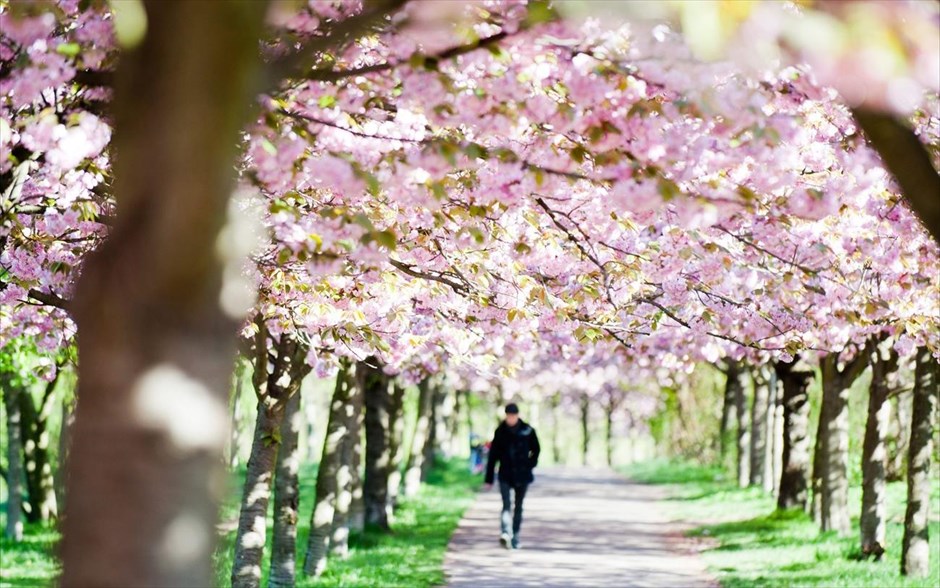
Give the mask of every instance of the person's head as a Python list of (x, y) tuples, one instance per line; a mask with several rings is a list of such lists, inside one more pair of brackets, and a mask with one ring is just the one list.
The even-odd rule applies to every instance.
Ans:
[(518, 406), (514, 403), (509, 403), (505, 408), (505, 422), (510, 426), (514, 426), (518, 423), (519, 419), (519, 410)]

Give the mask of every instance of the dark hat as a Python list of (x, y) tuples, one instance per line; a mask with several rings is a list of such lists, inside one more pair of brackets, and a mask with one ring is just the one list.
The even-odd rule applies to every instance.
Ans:
[(509, 403), (505, 408), (505, 413), (508, 414), (519, 414), (519, 410), (518, 406), (514, 403)]

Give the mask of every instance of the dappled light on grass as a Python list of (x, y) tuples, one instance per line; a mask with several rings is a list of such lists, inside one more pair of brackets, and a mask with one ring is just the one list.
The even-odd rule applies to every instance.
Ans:
[[(464, 460), (455, 459), (437, 464), (429, 474), (427, 482), (415, 498), (403, 498), (390, 534), (368, 529), (363, 533), (352, 533), (349, 540), (350, 554), (346, 560), (333, 559), (321, 578), (315, 580), (298, 573), (297, 586), (302, 587), (434, 586), (443, 582), (442, 561), (449, 539), (463, 512), (473, 501), (480, 479), (467, 473)], [(308, 490), (314, 487), (316, 479), (316, 464), (304, 464), (300, 470), (301, 497), (297, 545), (306, 545), (312, 502)], [(227, 585), (231, 569), (235, 531), (228, 531), (215, 555), (216, 577), (220, 585)], [(238, 504), (234, 494), (222, 508), (223, 521), (237, 516)], [(269, 572), (269, 560), (264, 560), (262, 585), (266, 585)], [(239, 487), (244, 474), (242, 469), (232, 481), (233, 488)], [(269, 515), (268, 534), (273, 529)]]
[[(940, 584), (940, 563), (936, 557), (932, 558), (929, 577), (916, 579), (899, 576), (897, 561), (903, 532), (904, 483), (889, 483), (887, 500), (887, 552), (881, 561), (860, 561), (858, 550), (858, 517), (852, 516), (852, 534), (842, 538), (831, 532), (822, 534), (810, 517), (801, 511), (775, 511), (774, 499), (757, 488), (740, 489), (717, 468), (700, 466), (686, 462), (660, 460), (636, 464), (624, 469), (628, 476), (639, 482), (669, 485), (672, 495), (666, 502), (674, 517), (698, 525), (687, 534), (703, 542), (703, 558), (725, 588), (744, 588), (780, 586), (901, 587), (932, 587)], [(932, 492), (931, 537), (940, 536), (940, 483), (935, 480)], [(849, 501), (852, 506), (860, 503), (861, 489), (854, 485), (850, 490)]]

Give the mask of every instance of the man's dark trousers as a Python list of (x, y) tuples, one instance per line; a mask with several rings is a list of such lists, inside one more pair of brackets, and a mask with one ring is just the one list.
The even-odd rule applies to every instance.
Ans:
[[(501, 481), (500, 488), (503, 506), (501, 516), (501, 533), (506, 534), (510, 534), (510, 522), (512, 527), (511, 537), (518, 539), (522, 519), (524, 498), (527, 490), (527, 484), (512, 485)], [(511, 498), (511, 490), (515, 495), (515, 504), (513, 509)]]

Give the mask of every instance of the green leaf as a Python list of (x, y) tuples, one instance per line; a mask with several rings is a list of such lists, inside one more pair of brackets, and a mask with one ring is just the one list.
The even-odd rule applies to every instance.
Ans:
[(319, 98), (318, 103), (319, 108), (328, 108), (333, 107), (336, 103), (336, 97), (332, 95), (324, 95)]
[(56, 52), (62, 55), (69, 57), (76, 57), (80, 52), (81, 48), (79, 44), (73, 42), (71, 43), (63, 43), (59, 44), (56, 48)]
[(393, 251), (397, 248), (397, 235), (392, 231), (388, 229), (375, 233), (374, 238), (379, 244)]

